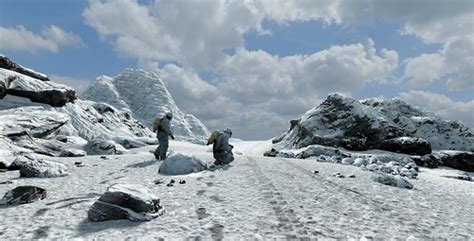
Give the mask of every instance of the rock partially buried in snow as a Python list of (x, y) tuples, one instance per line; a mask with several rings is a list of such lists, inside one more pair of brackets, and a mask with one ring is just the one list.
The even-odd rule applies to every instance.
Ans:
[(42, 188), (33, 186), (21, 186), (17, 187), (12, 190), (8, 191), (0, 201), (0, 205), (17, 205), (29, 203), (46, 198), (46, 194), (47, 194), (46, 190)]
[(20, 170), (22, 166), (34, 160), (35, 159), (29, 156), (19, 156), (9, 165), (8, 170)]
[(172, 152), (169, 156), (161, 165), (159, 171), (161, 174), (170, 175), (183, 175), (202, 171), (207, 168), (206, 164), (201, 160), (194, 156), (177, 153)]
[(108, 188), (107, 192), (102, 195), (91, 207), (88, 212), (88, 219), (93, 222), (122, 219), (128, 219), (131, 221), (149, 221), (163, 214), (164, 209), (160, 205), (160, 200), (152, 194), (144, 187), (140, 185), (120, 184), (116, 184)]
[(398, 137), (390, 139), (383, 141), (380, 148), (387, 151), (395, 152), (413, 155), (423, 155), (431, 153), (431, 146), (429, 142), (421, 138), (409, 137)]
[(28, 177), (49, 178), (60, 177), (68, 175), (67, 168), (64, 164), (51, 161), (41, 160), (43, 159), (36, 159), (38, 160), (33, 160), (22, 165), (20, 171), (20, 177)]
[(375, 181), (383, 184), (401, 188), (413, 189), (413, 184), (400, 177), (396, 176), (394, 176), (382, 173), (377, 173), (371, 178)]
[(88, 142), (88, 143), (84, 148), (88, 155), (115, 155), (117, 152), (117, 148), (115, 143), (111, 141), (96, 139), (98, 140), (93, 140)]
[(85, 151), (76, 149), (65, 149), (67, 150), (63, 150), (60, 154), (60, 157), (82, 157), (87, 155)]

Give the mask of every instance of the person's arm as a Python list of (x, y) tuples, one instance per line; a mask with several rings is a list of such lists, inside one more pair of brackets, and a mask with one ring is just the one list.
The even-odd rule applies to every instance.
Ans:
[(169, 120), (165, 119), (164, 120), (161, 127), (162, 127), (162, 128), (168, 136), (169, 135), (173, 140), (174, 138), (174, 137), (170, 127), (170, 123)]

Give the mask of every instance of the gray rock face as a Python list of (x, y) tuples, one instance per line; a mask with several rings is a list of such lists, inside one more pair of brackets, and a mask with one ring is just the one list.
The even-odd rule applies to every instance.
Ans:
[(382, 184), (396, 187), (401, 188), (413, 189), (413, 184), (400, 177), (396, 176), (394, 176), (382, 173), (377, 173), (372, 177), (373, 181), (378, 182)]
[(84, 148), (84, 149), (88, 155), (113, 155), (117, 154), (117, 148), (115, 143), (111, 141), (109, 141), (97, 139), (98, 140), (93, 140), (88, 142), (88, 143)]
[(380, 149), (388, 151), (407, 154), (414, 155), (423, 155), (431, 153), (431, 146), (429, 142), (421, 138), (407, 137), (398, 137), (383, 141), (380, 147)]
[(438, 161), (441, 165), (469, 172), (474, 172), (474, 153), (472, 152), (460, 151), (438, 151), (434, 153), (433, 154), (433, 155)]
[(102, 195), (91, 207), (88, 212), (88, 219), (93, 222), (122, 219), (128, 219), (132, 221), (149, 221), (163, 214), (163, 208), (160, 204), (160, 200), (149, 192), (145, 187), (138, 185), (133, 185), (117, 184), (108, 188), (107, 192)]
[(20, 177), (27, 177), (48, 178), (52, 178), (66, 176), (68, 175), (67, 168), (64, 164), (40, 159), (36, 159), (26, 163), (21, 166), (20, 171)]
[(7, 192), (4, 196), (0, 201), (0, 205), (17, 205), (31, 203), (36, 201), (41, 200), (46, 198), (47, 194), (46, 190), (42, 188), (33, 186), (19, 186)]
[(161, 174), (168, 175), (183, 175), (203, 171), (207, 168), (206, 164), (201, 160), (194, 156), (186, 155), (179, 153), (171, 153), (167, 158), (161, 165), (159, 171)]

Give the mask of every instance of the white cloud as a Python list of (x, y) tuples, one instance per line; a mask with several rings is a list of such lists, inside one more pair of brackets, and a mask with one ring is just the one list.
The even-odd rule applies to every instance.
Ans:
[(474, 100), (466, 102), (456, 102), (444, 95), (433, 93), (431, 92), (419, 91), (400, 92), (399, 98), (409, 103), (410, 104), (418, 106), (427, 110), (433, 112), (443, 118), (449, 120), (459, 120), (470, 127), (474, 128)]
[(449, 78), (446, 84), (449, 90), (454, 91), (469, 89), (474, 89), (474, 69), (473, 65), (474, 61), (474, 35), (467, 37), (461, 37), (445, 44), (443, 48), (437, 52), (432, 54), (423, 54), (414, 58), (408, 59), (405, 61), (406, 65), (404, 78), (407, 82), (407, 85), (412, 88), (420, 88), (430, 84), (439, 79), (449, 76)]
[(78, 94), (82, 93), (91, 83), (91, 80), (77, 78), (59, 75), (51, 74), (53, 75), (48, 75), (48, 76), (52, 81), (69, 86), (73, 88), (76, 92)]
[(168, 0), (156, 1), (148, 5), (140, 5), (136, 0), (116, 0), (104, 1), (92, 0), (83, 13), (86, 23), (95, 29), (103, 38), (110, 37), (118, 51), (124, 55), (134, 57), (142, 60), (175, 61), (188, 66), (198, 68), (207, 68), (218, 62), (224, 58), (226, 49), (240, 47), (244, 45), (243, 34), (251, 30), (264, 32), (261, 27), (262, 15), (253, 1), (172, 1)]
[(0, 49), (9, 50), (18, 50), (32, 52), (45, 51), (58, 52), (60, 46), (73, 46), (80, 47), (84, 45), (80, 37), (69, 32), (66, 32), (59, 27), (52, 25), (44, 28), (41, 34), (36, 34), (28, 30), (22, 25), (15, 27), (0, 27)]

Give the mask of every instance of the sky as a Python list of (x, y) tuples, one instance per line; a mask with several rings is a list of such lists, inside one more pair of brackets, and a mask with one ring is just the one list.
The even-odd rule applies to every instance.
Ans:
[(305, 112), (321, 103), (329, 93), (337, 92), (356, 99), (376, 97), (401, 99), (432, 112), (448, 120), (459, 120), (474, 128), (474, 0), (407, 0), (389, 1), (367, 0), (354, 1), (332, 0), (297, 0), (287, 1), (265, 0), (201, 0), (69, 0), (1, 0), (0, 17), (0, 52), (20, 64), (47, 74), (55, 81), (67, 84), (81, 91), (100, 75), (116, 76), (125, 68), (139, 68), (154, 72), (164, 81), (179, 107), (186, 113), (193, 113), (211, 129), (231, 127), (236, 137), (249, 140), (272, 138), (289, 127), (289, 120), (298, 118)]

